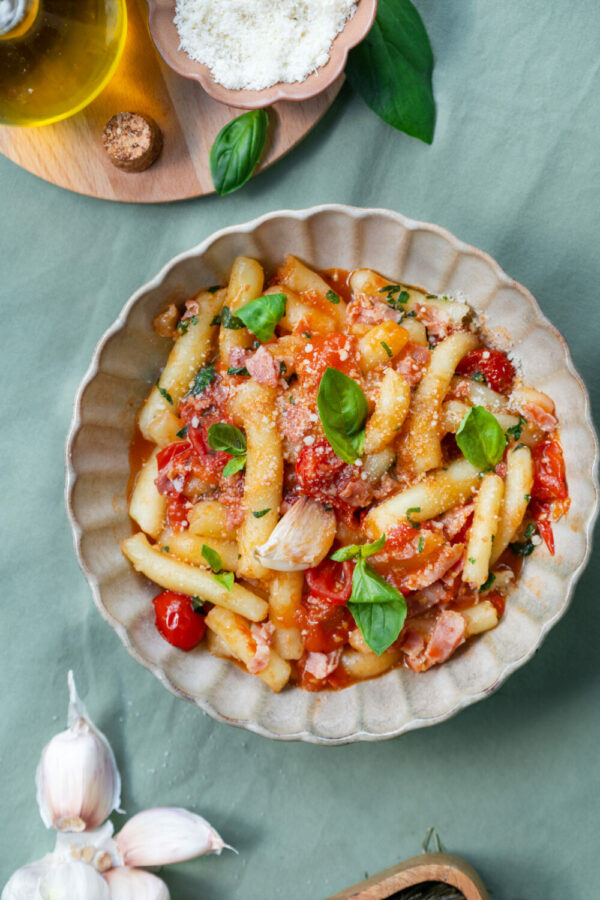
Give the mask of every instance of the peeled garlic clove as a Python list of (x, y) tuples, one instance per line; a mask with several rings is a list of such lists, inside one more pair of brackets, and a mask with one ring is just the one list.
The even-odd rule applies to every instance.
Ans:
[(133, 868), (120, 867), (111, 869), (103, 875), (109, 886), (111, 900), (170, 900), (170, 895), (166, 884), (158, 877), (142, 870)]
[(139, 813), (131, 818), (117, 835), (115, 841), (125, 866), (157, 866), (184, 861), (208, 853), (220, 854), (225, 845), (216, 831), (201, 817), (182, 808), (154, 808)]
[(255, 549), (255, 555), (259, 562), (267, 568), (279, 571), (300, 571), (318, 565), (325, 557), (332, 545), (336, 531), (336, 518), (332, 509), (327, 510), (322, 502), (304, 496), (299, 499), (286, 513), (277, 524), (266, 543)]
[(91, 866), (83, 862), (65, 862), (49, 867), (39, 883), (38, 894), (34, 896), (35, 900), (76, 900), (111, 900), (108, 885), (102, 876)]
[(37, 798), (41, 816), (47, 828), (53, 827), (59, 831), (80, 832), (96, 828), (104, 822), (113, 810), (119, 807), (120, 801), (121, 781), (113, 752), (105, 736), (94, 726), (77, 694), (72, 671), (69, 673), (70, 700), (68, 718), (69, 728), (52, 739), (43, 750), (36, 774)]
[(11, 877), (3, 889), (0, 900), (38, 900), (39, 896), (38, 889), (40, 882), (50, 868), (51, 864), (45, 860), (41, 860), (18, 869)]

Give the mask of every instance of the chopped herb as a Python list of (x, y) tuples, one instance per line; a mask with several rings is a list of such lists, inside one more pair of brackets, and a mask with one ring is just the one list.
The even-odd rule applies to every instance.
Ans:
[(176, 436), (181, 439), (184, 439), (187, 435), (188, 429), (188, 425), (186, 425), (176, 433)]
[(414, 529), (418, 529), (420, 526), (419, 522), (415, 522), (411, 517), (411, 513), (417, 513), (421, 511), (421, 507), (410, 507), (406, 512), (406, 518), (410, 524)]
[(393, 354), (390, 348), (386, 342), (384, 341), (380, 341), (381, 345), (385, 351), (387, 355), (391, 358)]
[(431, 350), (435, 349), (436, 345), (435, 343), (431, 342), (429, 342), (428, 345), (429, 349)]
[(535, 534), (536, 530), (536, 525), (533, 523), (529, 523), (526, 528), (524, 537), (528, 539), (530, 538)]
[(417, 317), (416, 316), (416, 312), (417, 311), (413, 310), (409, 312), (405, 312), (403, 318)]
[(281, 360), (280, 363), (280, 375), (285, 375), (287, 372), (287, 367), (285, 361)]
[(204, 605), (204, 601), (197, 596), (193, 596), (191, 599), (192, 608), (194, 612), (199, 612), (203, 611)]
[(189, 394), (196, 396), (202, 393), (216, 378), (214, 366), (211, 364), (199, 370), (195, 376), (194, 381), (190, 389)]
[(536, 532), (536, 525), (533, 523), (529, 523), (524, 532), (524, 541), (514, 542), (509, 544), (510, 549), (516, 556), (523, 557), (529, 557), (535, 548), (532, 538)]
[(221, 289), (220, 285), (214, 285), (206, 289), (209, 293), (213, 294), (215, 293)]
[(233, 457), (225, 466), (222, 473), (224, 477), (229, 477), (234, 474), (235, 474), (245, 468), (246, 462), (246, 455), (238, 457)]
[(522, 442), (516, 445), (518, 446), (515, 447), (513, 452), (517, 452), (515, 451), (521, 448), (525, 448), (528, 446), (524, 443)]
[(161, 547), (161, 551), (164, 553), (169, 553), (170, 551), (170, 547), (167, 545)]
[(471, 557), (470, 559), (469, 557), (469, 562), (472, 566), (473, 565), (476, 563), (476, 559)]
[(182, 335), (186, 334), (191, 324), (193, 325), (197, 324), (198, 318), (195, 315), (187, 319), (183, 319), (178, 322), (176, 326), (177, 331)]
[(245, 327), (244, 323), (235, 315), (231, 313), (230, 308), (224, 305), (220, 318), (220, 323), (225, 328), (232, 330), (238, 330)]
[(419, 539), (418, 546), (418, 553), (422, 553), (424, 548), (425, 540), (423, 536), (421, 535)]
[(437, 299), (437, 296), (432, 294), (427, 294), (426, 297), (426, 299)]
[(219, 553), (204, 543), (202, 549), (202, 555), (212, 570), (213, 572), (213, 579), (223, 586), (229, 591), (232, 589), (234, 582), (234, 572), (223, 571), (223, 565), (221, 557)]
[(518, 423), (512, 427), (508, 428), (506, 433), (508, 438), (517, 441), (520, 439), (524, 427), (527, 423), (527, 420), (523, 417), (519, 415)]
[(306, 331), (302, 333), (304, 337), (308, 339), (309, 341), (311, 338), (311, 333), (307, 331)]
[(173, 405), (173, 400), (171, 396), (165, 389), (161, 387), (157, 379), (156, 386), (160, 394), (169, 404)]
[(388, 285), (378, 290), (381, 293), (386, 293), (386, 303), (394, 309), (398, 310), (402, 309), (404, 304), (410, 299), (409, 293), (400, 285)]
[(331, 504), (324, 504), (326, 505), (324, 507), (326, 511), (331, 511), (329, 510), (333, 509), (333, 508)]
[(259, 519), (266, 515), (271, 509), (272, 508), (267, 508), (257, 511), (253, 511), (252, 514), (255, 518)]
[(528, 503), (531, 499), (531, 494), (525, 494), (524, 497), (524, 498)]
[(326, 299), (330, 302), (334, 304), (339, 304), (340, 298), (338, 294), (333, 291), (334, 290), (329, 289), (326, 294)]
[(296, 403), (295, 399), (291, 394), (289, 397), (289, 401), (291, 405), (295, 405)]
[(485, 376), (480, 370), (476, 370), (471, 377), (473, 381), (487, 385), (487, 380)]
[(245, 366), (243, 367), (229, 367), (226, 374), (234, 376), (249, 376), (249, 371)]
[(230, 571), (224, 571), (219, 573), (213, 573), (212, 578), (218, 583), (230, 592), (234, 584), (234, 573)]
[(496, 576), (490, 572), (486, 580), (479, 589), (480, 594), (481, 593), (487, 590), (491, 587), (495, 580)]
[(213, 317), (213, 318), (210, 323), (211, 326), (217, 326), (221, 324), (221, 316), (222, 315), (218, 314)]

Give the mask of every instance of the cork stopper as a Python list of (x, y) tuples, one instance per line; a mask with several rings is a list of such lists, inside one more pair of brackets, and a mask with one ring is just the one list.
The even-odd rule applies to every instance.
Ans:
[(163, 138), (161, 130), (155, 121), (149, 116), (131, 112), (122, 112), (113, 116), (108, 122), (103, 131), (103, 145), (111, 161), (116, 167), (129, 172), (142, 172), (151, 166), (156, 160), (160, 154), (163, 146)]

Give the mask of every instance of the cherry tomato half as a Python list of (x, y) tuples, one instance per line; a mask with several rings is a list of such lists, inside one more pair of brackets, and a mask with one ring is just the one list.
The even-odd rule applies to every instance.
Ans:
[(192, 600), (189, 596), (171, 591), (165, 591), (154, 598), (153, 603), (155, 611), (155, 625), (162, 637), (174, 646), (186, 651), (190, 650), (200, 643), (204, 637), (206, 630), (205, 618), (193, 609)]
[(336, 605), (314, 596), (310, 595), (304, 599), (296, 613), (296, 619), (303, 638), (304, 647), (307, 652), (316, 652), (329, 653), (344, 645), (347, 641), (350, 630), (355, 627), (353, 619), (348, 609), (344, 606)]
[(556, 500), (564, 500), (569, 496), (566, 483), (565, 468), (561, 444), (555, 440), (546, 440), (532, 448), (532, 453), (534, 468), (534, 478), (531, 494), (533, 498), (543, 502), (550, 502)]
[(326, 558), (316, 567), (308, 569), (305, 573), (306, 580), (311, 594), (324, 600), (333, 605), (343, 605), (350, 599), (352, 588), (352, 579), (354, 567), (353, 563), (349, 561), (339, 562)]
[(488, 385), (491, 389), (500, 393), (509, 393), (515, 376), (514, 367), (506, 355), (502, 351), (487, 349), (477, 349), (467, 353), (459, 363), (456, 369), (458, 374), (476, 378), (479, 372), (481, 382)]

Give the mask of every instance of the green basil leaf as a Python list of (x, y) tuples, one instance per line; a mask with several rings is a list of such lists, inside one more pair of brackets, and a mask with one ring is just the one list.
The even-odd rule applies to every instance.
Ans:
[(349, 560), (359, 556), (361, 548), (361, 545), (353, 544), (340, 548), (330, 555), (330, 559), (341, 562)]
[(264, 150), (269, 120), (265, 109), (255, 109), (242, 114), (223, 127), (217, 136), (211, 148), (209, 160), (212, 180), (217, 194), (226, 195), (242, 187), (251, 177)]
[(368, 410), (368, 404), (362, 389), (353, 379), (336, 369), (328, 367), (321, 378), (317, 400), (318, 410), (325, 435), (335, 453), (347, 463), (353, 463), (362, 455), (364, 446), (364, 426)]
[(209, 446), (214, 450), (227, 452), (235, 456), (245, 456), (247, 449), (246, 439), (243, 433), (236, 427), (228, 423), (220, 422), (211, 425), (208, 430), (207, 439)]
[(231, 313), (230, 309), (226, 306), (224, 306), (218, 320), (220, 321), (215, 324), (222, 324), (223, 327), (232, 330), (238, 330), (245, 327), (243, 322), (235, 315)]
[(270, 510), (272, 508), (266, 508), (261, 510), (255, 511), (252, 512), (253, 517), (257, 518), (257, 519), (261, 518), (267, 514)]
[(435, 104), (432, 87), (433, 55), (428, 35), (420, 16), (410, 0), (379, 0), (375, 21), (367, 37), (351, 51), (345, 71), (351, 85), (383, 120), (397, 129), (430, 144), (433, 139), (435, 124)]
[(202, 549), (202, 555), (212, 570), (216, 573), (220, 572), (223, 568), (222, 560), (219, 553), (204, 543)]
[(482, 470), (491, 469), (502, 459), (506, 445), (506, 437), (496, 418), (482, 406), (473, 406), (464, 417), (456, 434), (456, 441), (465, 458), (474, 466)]
[(398, 637), (406, 620), (406, 602), (400, 595), (400, 598), (380, 603), (363, 604), (349, 602), (348, 607), (367, 644), (378, 656), (385, 652)]
[(193, 395), (200, 395), (216, 378), (214, 365), (209, 365), (200, 369), (195, 376), (194, 381), (190, 389), (189, 393)]
[(384, 603), (392, 601), (402, 597), (401, 593), (381, 576), (373, 570), (371, 566), (361, 557), (359, 557), (353, 573), (352, 590), (350, 601), (356, 604)]
[(244, 468), (246, 464), (246, 455), (244, 454), (243, 456), (233, 457), (225, 466), (223, 470), (223, 476), (228, 477), (236, 473)]
[(360, 556), (365, 559), (375, 554), (384, 547), (386, 540), (386, 536), (384, 532), (376, 541), (362, 545), (360, 549)]
[(287, 298), (284, 293), (265, 295), (254, 299), (237, 310), (237, 316), (252, 333), (262, 342), (270, 340), (273, 336), (277, 324), (285, 314)]
[(229, 571), (223, 571), (225, 572), (215, 573), (212, 576), (214, 580), (224, 587), (230, 592), (234, 584), (234, 573)]

